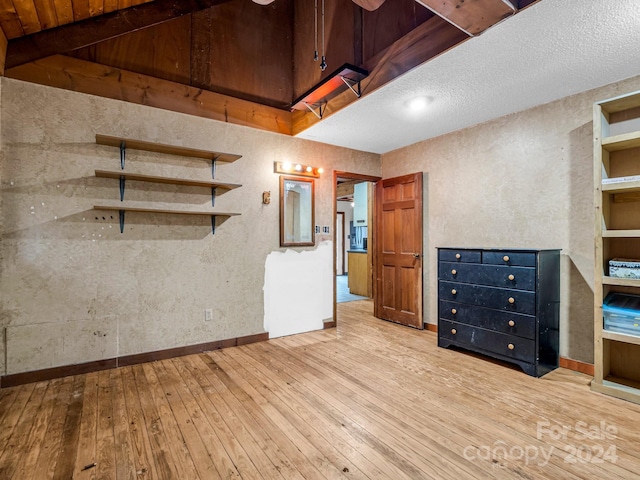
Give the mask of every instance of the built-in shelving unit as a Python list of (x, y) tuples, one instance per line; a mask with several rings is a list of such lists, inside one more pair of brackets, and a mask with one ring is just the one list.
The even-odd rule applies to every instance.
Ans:
[[(240, 184), (227, 183), (215, 181), (216, 164), (220, 162), (230, 163), (242, 157), (238, 155), (189, 148), (97, 134), (96, 139), (96, 144), (118, 147), (120, 151), (120, 171), (106, 170), (95, 170), (95, 177), (110, 178), (119, 180), (120, 192), (120, 203), (116, 205), (94, 205), (95, 210), (119, 211), (120, 229), (121, 233), (124, 233), (125, 211), (159, 214), (199, 215), (211, 217), (212, 232), (215, 233), (216, 220), (217, 216), (226, 217), (241, 215), (238, 213), (207, 210), (195, 210), (182, 207), (178, 205), (174, 208), (144, 207), (126, 204), (124, 201), (126, 180), (165, 184), (180, 185), (190, 187), (200, 187), (211, 188), (211, 194), (212, 206), (215, 206), (215, 199), (220, 190), (225, 191), (241, 187)], [(137, 173), (124, 172), (127, 149), (132, 149), (206, 160), (211, 162), (212, 180), (205, 180), (160, 176)]]
[(619, 292), (640, 295), (640, 279), (609, 277), (609, 261), (614, 258), (640, 259), (640, 147), (640, 92), (599, 102), (594, 105), (594, 167), (596, 243), (595, 247), (594, 318), (594, 335), (595, 345), (594, 358), (595, 374), (591, 386), (593, 390), (640, 404), (640, 336), (613, 332), (604, 328), (603, 313), (603, 301), (610, 292)]

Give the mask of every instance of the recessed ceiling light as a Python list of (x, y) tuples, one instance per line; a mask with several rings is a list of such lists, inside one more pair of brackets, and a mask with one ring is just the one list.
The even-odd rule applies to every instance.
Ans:
[(407, 108), (412, 112), (418, 113), (419, 112), (424, 111), (431, 102), (433, 100), (432, 97), (424, 96), (420, 96), (411, 99), (406, 102)]

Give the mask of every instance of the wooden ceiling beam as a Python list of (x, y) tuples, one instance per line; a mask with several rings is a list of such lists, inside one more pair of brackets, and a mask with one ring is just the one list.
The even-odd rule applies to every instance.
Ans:
[(290, 112), (193, 87), (133, 72), (60, 55), (56, 55), (6, 70), (6, 77), (59, 88), (163, 109), (278, 133), (291, 135), (291, 116)]
[(504, 19), (516, 13), (516, 9), (513, 4), (504, 0), (477, 0), (473, 1), (457, 0), (415, 0), (419, 3), (471, 36), (477, 35)]
[(42, 31), (10, 40), (7, 51), (6, 62), (7, 69), (52, 55), (64, 53), (91, 45), (171, 20), (181, 16), (213, 7), (230, 0), (156, 0), (147, 3), (89, 18), (70, 24)]

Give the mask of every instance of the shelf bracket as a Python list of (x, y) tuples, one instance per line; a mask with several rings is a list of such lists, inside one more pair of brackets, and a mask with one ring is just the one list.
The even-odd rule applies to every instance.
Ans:
[(124, 231), (125, 215), (125, 210), (119, 210), (119, 219), (120, 231), (121, 235)]
[(216, 191), (217, 187), (212, 187), (211, 191), (212, 203), (212, 207), (215, 207), (215, 205)]
[(306, 103), (308, 102), (303, 102), (303, 103), (307, 108), (310, 111), (319, 119), (322, 119), (324, 114), (326, 110), (327, 102), (320, 102), (312, 104)]
[(215, 179), (216, 168), (216, 164), (219, 157), (220, 156), (214, 156), (212, 159), (212, 179)]
[[(345, 76), (340, 77), (347, 87), (355, 94), (357, 98), (360, 98), (361, 96), (360, 80), (354, 80)], [(355, 88), (354, 90), (354, 85), (357, 85), (357, 91)]]
[(120, 193), (120, 200), (122, 201), (124, 200), (125, 184), (125, 176), (123, 175), (121, 175), (119, 179)]
[(121, 168), (123, 171), (125, 167), (126, 147), (126, 143), (125, 141), (121, 141), (120, 146), (120, 158)]
[(216, 215), (212, 215), (211, 218), (212, 235), (216, 234), (215, 233), (216, 225)]

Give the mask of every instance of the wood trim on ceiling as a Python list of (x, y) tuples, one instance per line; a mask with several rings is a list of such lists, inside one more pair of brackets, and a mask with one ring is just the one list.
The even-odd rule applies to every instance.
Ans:
[(504, 0), (477, 0), (473, 2), (466, 2), (463, 0), (415, 0), (420, 4), (424, 6), (464, 32), (470, 35), (474, 36), (478, 35), (499, 22), (516, 13), (516, 9), (512, 3), (505, 2)]
[(6, 70), (5, 75), (9, 78), (110, 98), (216, 120), (220, 121), (288, 135), (292, 135), (291, 118), (290, 112), (201, 89), (120, 69), (60, 55), (56, 55)]
[(230, 0), (156, 0), (147, 3), (93, 17), (10, 40), (7, 52), (6, 65), (7, 69), (56, 54), (61, 54), (91, 45), (155, 25), (166, 22), (187, 14), (204, 10)]
[(197, 354), (204, 352), (269, 340), (269, 333), (262, 333), (242, 337), (174, 348), (101, 360), (79, 364), (56, 367), (28, 372), (8, 375), (0, 377), (0, 388), (4, 388), (69, 376), (89, 373), (104, 370), (173, 358), (181, 356)]

